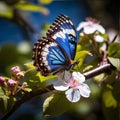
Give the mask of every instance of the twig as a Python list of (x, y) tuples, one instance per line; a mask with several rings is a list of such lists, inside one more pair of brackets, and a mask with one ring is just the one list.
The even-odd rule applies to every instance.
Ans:
[(103, 73), (109, 71), (110, 71), (110, 70), (113, 66), (111, 64), (107, 63), (108, 64), (105, 64), (90, 71), (83, 73), (83, 74), (87, 80), (88, 79), (91, 78), (101, 73)]
[[(32, 91), (26, 94), (19, 100), (15, 103), (13, 107), (1, 120), (7, 120), (20, 106), (24, 103), (28, 101), (36, 96), (41, 95), (54, 90), (53, 85), (51, 85), (47, 86), (45, 89), (41, 89), (34, 91)], [(112, 65), (108, 63), (107, 64), (100, 66), (88, 72), (83, 73), (83, 75), (84, 75), (86, 79), (88, 79), (97, 75), (101, 73), (103, 73), (111, 70), (112, 69)]]
[(47, 90), (53, 91), (51, 90), (55, 90), (54, 89), (52, 85), (50, 85), (45, 88), (47, 89), (41, 89), (34, 91), (32, 91), (24, 95), (21, 99), (16, 102), (12, 108), (1, 120), (7, 120), (19, 107), (24, 103), (28, 101), (36, 96), (44, 94), (50, 91)]

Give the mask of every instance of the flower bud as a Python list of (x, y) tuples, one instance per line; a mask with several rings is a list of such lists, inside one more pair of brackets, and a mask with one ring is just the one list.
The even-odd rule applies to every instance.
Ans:
[(10, 86), (11, 87), (16, 85), (17, 83), (18, 82), (12, 79), (9, 79), (7, 83), (9, 87)]
[(23, 82), (23, 87), (27, 87), (28, 86), (27, 82)]
[(21, 71), (19, 67), (20, 66), (15, 66), (11, 68), (12, 73), (15, 74), (19, 73)]
[(24, 73), (21, 71), (16, 74), (19, 80), (20, 79), (23, 77), (24, 77)]
[(0, 77), (0, 85), (4, 85), (5, 83), (5, 78), (1, 76)]

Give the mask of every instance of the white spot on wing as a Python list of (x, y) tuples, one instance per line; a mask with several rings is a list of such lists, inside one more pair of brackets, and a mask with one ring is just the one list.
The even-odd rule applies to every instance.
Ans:
[(64, 33), (62, 32), (64, 31), (59, 31), (61, 32), (56, 32), (58, 33), (54, 34), (53, 38), (56, 39), (58, 37), (65, 39), (66, 38)]

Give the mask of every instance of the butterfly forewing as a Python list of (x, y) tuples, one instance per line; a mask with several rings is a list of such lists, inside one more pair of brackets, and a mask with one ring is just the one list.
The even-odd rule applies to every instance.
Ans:
[(50, 28), (47, 33), (47, 36), (52, 37), (57, 43), (58, 41), (58, 43), (62, 48), (63, 46), (64, 51), (66, 52), (70, 59), (71, 58), (73, 60), (75, 56), (76, 48), (76, 43), (77, 45), (76, 38), (76, 31), (74, 26), (72, 22), (69, 17), (68, 17), (64, 15), (61, 15), (57, 17), (55, 21)]

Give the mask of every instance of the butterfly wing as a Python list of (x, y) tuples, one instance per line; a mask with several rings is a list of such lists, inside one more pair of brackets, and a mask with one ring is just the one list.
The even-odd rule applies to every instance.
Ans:
[(47, 37), (53, 38), (64, 50), (67, 54), (69, 58), (73, 60), (75, 56), (76, 48), (77, 41), (76, 40), (76, 31), (74, 26), (72, 22), (69, 17), (68, 17), (64, 15), (61, 15), (57, 17), (55, 21), (50, 28), (47, 33)]
[(66, 60), (68, 59), (64, 56), (66, 56), (63, 52), (62, 50), (55, 41), (50, 39), (51, 38), (43, 38), (39, 40), (38, 41), (34, 46), (33, 53), (34, 64), (38, 69), (41, 73), (42, 75), (46, 76), (50, 74), (50, 73), (54, 74), (62, 70), (64, 70), (65, 65), (70, 62)]
[(50, 74), (50, 73), (55, 74), (63, 70), (69, 70), (71, 67), (72, 60), (74, 59), (76, 50), (76, 32), (73, 24), (70, 19), (66, 16), (64, 15), (60, 15), (55, 21), (50, 28), (47, 33), (47, 37), (45, 37), (39, 40), (38, 41), (34, 46), (33, 53), (34, 64), (38, 69), (41, 73), (42, 75), (46, 76)]

